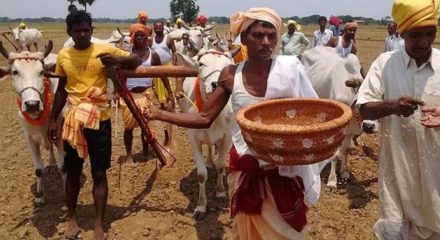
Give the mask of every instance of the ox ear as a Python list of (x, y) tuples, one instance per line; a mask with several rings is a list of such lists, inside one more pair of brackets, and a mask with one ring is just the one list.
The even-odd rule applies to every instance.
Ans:
[(1, 66), (0, 67), (0, 82), (4, 80), (5, 78), (6, 80), (6, 75), (7, 77), (10, 73), (10, 69), (9, 67)]
[(189, 57), (178, 52), (175, 53), (176, 59), (176, 65), (179, 66), (185, 66), (193, 68), (195, 67), (195, 65), (194, 63)]
[(231, 58), (233, 58), (239, 53), (241, 49), (241, 45), (238, 45), (238, 46), (234, 48), (229, 51), (228, 52), (227, 54), (229, 55), (230, 53)]
[(208, 36), (205, 32), (204, 30), (200, 29), (200, 31), (202, 35), (203, 39), (204, 38)]

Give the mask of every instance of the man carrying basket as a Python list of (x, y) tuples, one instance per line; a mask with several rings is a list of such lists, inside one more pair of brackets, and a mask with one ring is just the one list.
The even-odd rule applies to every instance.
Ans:
[[(235, 116), (240, 109), (248, 105), (272, 98), (293, 97), (317, 97), (307, 76), (302, 65), (295, 56), (272, 56), (279, 38), (282, 21), (278, 14), (271, 9), (265, 8), (252, 8), (245, 12), (240, 12), (231, 16), (231, 31), (234, 37), (240, 35), (242, 43), (248, 47), (248, 60), (237, 65), (229, 65), (222, 70), (219, 77), (219, 85), (210, 97), (206, 107), (202, 112), (194, 113), (173, 113), (160, 110), (152, 106), (144, 109), (144, 116), (151, 120), (156, 119), (170, 122), (177, 125), (189, 128), (208, 128), (213, 121), (227, 104), (230, 98)], [(233, 234), (233, 239), (305, 239), (306, 214), (307, 208), (304, 199), (316, 204), (320, 190), (319, 166), (316, 164), (300, 166), (288, 166), (278, 167), (255, 159), (244, 141), (240, 128), (234, 118), (232, 130), (232, 136), (233, 146), (230, 152), (230, 168), (231, 172), (228, 178), (229, 189), (231, 198), (231, 215), (234, 221)]]

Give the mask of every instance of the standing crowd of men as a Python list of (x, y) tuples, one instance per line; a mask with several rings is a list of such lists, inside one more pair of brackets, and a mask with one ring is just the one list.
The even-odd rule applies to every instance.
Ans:
[[(437, 31), (439, 2), (430, 0), (394, 0), (392, 14), (395, 22), (388, 25), (389, 34), (385, 43), (385, 52), (374, 61), (359, 91), (357, 104), (364, 119), (382, 119), (382, 133), (379, 161), (379, 192), (381, 204), (379, 219), (373, 228), (377, 239), (440, 239), (440, 160), (440, 102), (432, 102), (428, 96), (440, 96), (440, 51), (432, 47)], [(104, 220), (108, 194), (107, 171), (111, 164), (111, 113), (107, 97), (107, 79), (103, 67), (117, 66), (124, 68), (170, 64), (174, 63), (175, 44), (166, 36), (172, 30), (169, 22), (154, 21), (152, 31), (148, 25), (148, 13), (139, 11), (138, 22), (129, 27), (133, 46), (130, 52), (91, 42), (93, 28), (91, 15), (83, 11), (69, 13), (66, 19), (67, 31), (75, 43), (74, 47), (62, 49), (58, 54), (56, 74), (60, 76), (59, 85), (55, 96), (48, 137), (53, 141), (60, 137), (64, 140), (65, 155), (67, 222), (66, 239), (79, 239), (80, 229), (76, 212), (84, 159), (90, 158), (95, 212), (94, 239), (108, 239), (104, 229)], [(182, 113), (174, 111), (174, 94), (169, 79), (135, 78), (127, 80), (127, 85), (139, 108), (143, 109), (143, 116), (149, 120), (159, 120), (190, 128), (203, 128), (209, 126), (230, 100), (234, 117), (242, 107), (272, 98), (289, 97), (317, 97), (308, 77), (296, 56), (311, 47), (326, 46), (335, 48), (342, 58), (357, 51), (355, 36), (358, 26), (355, 22), (345, 22), (343, 34), (339, 32), (339, 22), (334, 22), (332, 30), (325, 28), (328, 20), (324, 17), (318, 18), (319, 29), (315, 31), (311, 43), (301, 31), (301, 25), (293, 20), (286, 21), (288, 32), (281, 34), (282, 19), (274, 10), (267, 8), (252, 8), (245, 12), (238, 12), (231, 16), (231, 33), (234, 39), (238, 37), (247, 50), (245, 59), (240, 63), (228, 66), (221, 71), (218, 86), (208, 100), (207, 107), (200, 112)], [(291, 166), (289, 171), (282, 171), (281, 167), (263, 162), (254, 157), (244, 140), (237, 122), (233, 120), (232, 136), (233, 146), (230, 153), (228, 182), (231, 200), (231, 215), (233, 219), (233, 239), (305, 239), (307, 231), (307, 202), (310, 195), (319, 195), (320, 179), (317, 164), (304, 167)], [(127, 108), (123, 108), (124, 140), (128, 159), (132, 160), (133, 131), (136, 123)], [(58, 130), (55, 121), (66, 103), (67, 107), (63, 128)], [(205, 16), (197, 18), (197, 28), (211, 31)], [(174, 29), (186, 29), (185, 23), (179, 18)], [(144, 157), (148, 152), (148, 143), (142, 139)], [(279, 55), (274, 53), (279, 47)]]

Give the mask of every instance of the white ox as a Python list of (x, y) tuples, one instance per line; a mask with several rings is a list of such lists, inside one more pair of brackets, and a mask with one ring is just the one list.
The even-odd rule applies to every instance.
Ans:
[(320, 98), (324, 98), (333, 99), (346, 104), (352, 108), (354, 114), (346, 129), (346, 135), (341, 145), (332, 160), (331, 171), (328, 180), (327, 186), (337, 188), (337, 180), (336, 171), (337, 159), (341, 160), (339, 172), (342, 179), (347, 179), (351, 176), (346, 172), (346, 162), (348, 151), (353, 139), (355, 140), (364, 130), (368, 133), (374, 132), (377, 128), (377, 122), (373, 121), (362, 121), (359, 117), (358, 109), (354, 106), (357, 90), (363, 80), (361, 74), (361, 66), (358, 59), (355, 55), (350, 54), (345, 58), (341, 58), (334, 48), (324, 47), (317, 47), (305, 52), (301, 57), (301, 61), (304, 65), (310, 79), (315, 90)]
[(42, 33), (37, 29), (33, 28), (26, 29), (22, 29), (16, 28), (12, 29), (10, 28), (11, 31), (15, 42), (18, 44), (18, 49), (19, 51), (23, 51), (26, 47), (30, 52), (30, 46), (33, 45), (38, 52), (38, 40), (42, 37)]
[[(26, 142), (31, 154), (31, 158), (33, 162), (37, 179), (37, 190), (34, 201), (35, 206), (37, 207), (45, 203), (44, 191), (42, 183), (43, 171), (45, 167), (41, 157), (40, 146), (42, 146), (49, 150), (50, 155), (49, 160), (49, 165), (52, 166), (56, 165), (63, 178), (63, 187), (65, 182), (65, 175), (62, 170), (64, 162), (64, 152), (61, 137), (59, 137), (56, 143), (57, 149), (57, 156), (56, 161), (53, 150), (53, 146), (48, 139), (48, 131), (49, 119), (52, 107), (48, 98), (52, 96), (56, 89), (58, 84), (58, 79), (48, 79), (48, 85), (45, 84), (44, 78), (45, 67), (43, 64), (43, 60), (54, 64), (57, 55), (49, 54), (52, 48), (52, 42), (50, 42), (44, 53), (38, 52), (32, 53), (25, 51), (18, 53), (9, 53), (0, 42), (0, 51), (3, 56), (8, 59), (10, 63), (9, 67), (0, 69), (0, 78), (10, 74), (12, 78), (12, 84), (21, 102), (18, 112), (18, 119), (19, 123), (22, 128)], [(61, 127), (62, 118), (61, 113), (57, 120), (58, 127)]]
[[(215, 162), (215, 166), (217, 173), (216, 198), (225, 200), (226, 196), (224, 184), (225, 169), (227, 156), (232, 144), (231, 139), (231, 121), (230, 116), (233, 110), (229, 102), (224, 110), (220, 113), (209, 128), (205, 129), (188, 129), (188, 135), (197, 169), (197, 174), (199, 185), (199, 193), (198, 202), (193, 217), (197, 220), (202, 220), (206, 215), (206, 204), (207, 206), (206, 192), (207, 170), (202, 151), (202, 144), (207, 144), (209, 152), (207, 162), (208, 166), (212, 165), (211, 146), (216, 145), (218, 152), (218, 157)], [(214, 51), (208, 51), (198, 56), (194, 57), (194, 62), (186, 56), (179, 53), (176, 54), (178, 65), (184, 65), (198, 68), (199, 76), (199, 89), (195, 89), (195, 83), (197, 78), (186, 78), (183, 86), (185, 93), (192, 102), (195, 102), (195, 91), (200, 91), (201, 101), (201, 106), (206, 106), (209, 96), (217, 85), (219, 75), (221, 70), (232, 63), (230, 55)], [(184, 98), (180, 99), (183, 112), (198, 112), (197, 107), (191, 104)]]

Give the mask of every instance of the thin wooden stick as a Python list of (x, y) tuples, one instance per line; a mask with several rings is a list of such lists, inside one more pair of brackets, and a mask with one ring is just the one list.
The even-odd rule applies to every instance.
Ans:
[(112, 67), (105, 67), (105, 71), (108, 78), (110, 78), (113, 82), (114, 86), (117, 91), (119, 95), (124, 101), (141, 129), (145, 134), (146, 139), (145, 140), (150, 143), (156, 155), (162, 166), (166, 165), (166, 159), (159, 145), (155, 136), (148, 126), (147, 121), (142, 115), (140, 111), (135, 103), (133, 98), (130, 92), (127, 88), (123, 81), (122, 82), (116, 69)]
[[(147, 67), (141, 66), (134, 70), (123, 70), (124, 75), (131, 78), (135, 78), (156, 77), (193, 77), (197, 76), (198, 72), (195, 68), (186, 67), (182, 66), (155, 66)], [(58, 76), (53, 73), (47, 72), (49, 73), (45, 73), (45, 77), (52, 77), (57, 78)]]

